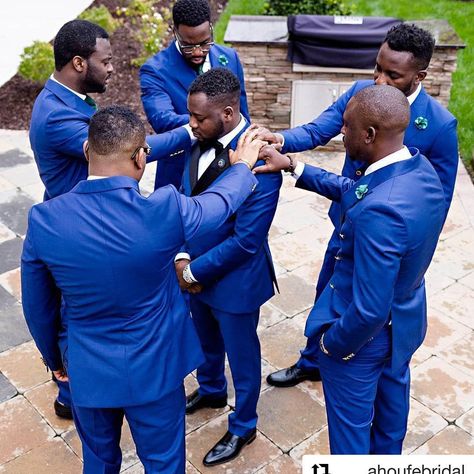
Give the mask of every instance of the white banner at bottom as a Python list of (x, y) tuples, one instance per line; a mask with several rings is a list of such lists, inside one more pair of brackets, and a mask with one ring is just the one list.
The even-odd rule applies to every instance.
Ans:
[(474, 474), (474, 456), (466, 455), (400, 455), (396, 456), (382, 455), (304, 455), (303, 459), (303, 474)]

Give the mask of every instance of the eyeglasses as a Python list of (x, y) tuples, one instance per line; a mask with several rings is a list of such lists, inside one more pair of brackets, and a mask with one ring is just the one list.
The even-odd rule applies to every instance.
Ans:
[(152, 148), (148, 145), (144, 145), (146, 146), (141, 146), (135, 149), (135, 150), (131, 156), (131, 160), (134, 160), (138, 152), (142, 149), (143, 149), (147, 157), (148, 156), (151, 154)]
[(178, 33), (176, 29), (174, 29), (174, 34), (179, 47), (181, 51), (184, 55), (192, 55), (195, 49), (200, 49), (202, 53), (208, 53), (213, 45), (215, 44), (213, 40), (213, 28), (211, 24), (210, 29), (210, 38), (201, 43), (192, 45), (184, 44)]

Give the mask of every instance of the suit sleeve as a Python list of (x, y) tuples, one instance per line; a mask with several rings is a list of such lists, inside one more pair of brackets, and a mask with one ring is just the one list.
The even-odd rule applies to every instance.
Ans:
[(238, 55), (235, 51), (236, 68), (236, 72), (239, 79), (241, 88), (240, 103), (240, 110), (242, 114), (250, 124), (251, 122), (250, 114), (249, 112), (246, 92), (243, 68)]
[(188, 131), (183, 127), (179, 127), (167, 132), (147, 136), (146, 138), (147, 142), (152, 149), (151, 155), (147, 157), (147, 163), (170, 157), (173, 153), (180, 153), (176, 156), (181, 157), (185, 149), (191, 147), (191, 140)]
[(313, 149), (319, 146), (324, 145), (340, 133), (343, 123), (343, 115), (348, 102), (355, 92), (356, 84), (349, 88), (339, 99), (310, 123), (281, 132), (285, 140), (283, 151), (284, 153), (293, 152), (300, 152)]
[(459, 160), (457, 132), (456, 131), (457, 121), (453, 119), (444, 125), (438, 134), (436, 139), (433, 144), (427, 157), (437, 173), (443, 187), (446, 203), (446, 213), (451, 205)]
[(184, 240), (186, 241), (207, 233), (218, 227), (230, 217), (248, 197), (252, 193), (255, 188), (257, 181), (255, 177), (244, 164), (238, 164), (231, 167), (219, 181), (215, 183), (205, 191), (196, 197), (188, 197), (175, 191), (182, 220), (184, 232)]
[(154, 71), (151, 65), (145, 63), (140, 70), (140, 75), (141, 97), (144, 109), (149, 122), (156, 133), (161, 133), (189, 123), (189, 114), (177, 114), (162, 77)]
[[(352, 302), (342, 316), (328, 328), (324, 337), (324, 343), (331, 356), (342, 357), (357, 353), (384, 325), (388, 320), (394, 296), (394, 289), (399, 273), (401, 259), (407, 248), (407, 232), (404, 220), (394, 209), (387, 206), (382, 206), (369, 209), (364, 209), (354, 226), (354, 258), (353, 293)], [(333, 291), (338, 292), (336, 287)]]
[(233, 234), (216, 246), (192, 261), (190, 265), (193, 276), (201, 283), (209, 283), (231, 271), (236, 267), (246, 262), (260, 250), (266, 239), (277, 207), (279, 192), (282, 180), (281, 173), (274, 173), (265, 175), (259, 175), (259, 183), (255, 191), (237, 211)]
[(317, 193), (333, 201), (340, 202), (342, 196), (354, 183), (354, 181), (348, 178), (329, 172), (317, 167), (305, 164), (304, 171), (296, 183), (296, 187)]
[(71, 114), (69, 109), (65, 108), (54, 110), (47, 121), (46, 130), (47, 138), (49, 142), (54, 149), (60, 150), (66, 155), (72, 156), (82, 161), (86, 162), (83, 149), (83, 144), (87, 139), (89, 126), (88, 122), (79, 119), (75, 116)]
[(21, 270), (22, 302), (24, 314), (28, 327), (37, 346), (47, 366), (52, 370), (58, 370), (63, 366), (58, 342), (58, 337), (61, 324), (60, 314), (61, 296), (56, 286), (52, 276), (46, 265), (37, 255), (34, 244), (33, 231), (35, 224), (32, 218), (34, 207), (30, 212), (28, 229), (24, 244), (21, 260)]

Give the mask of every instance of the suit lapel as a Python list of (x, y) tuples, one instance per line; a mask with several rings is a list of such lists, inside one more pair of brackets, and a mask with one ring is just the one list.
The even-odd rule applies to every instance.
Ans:
[(215, 158), (211, 163), (203, 174), (193, 187), (192, 191), (192, 195), (196, 195), (199, 194), (209, 187), (226, 169), (230, 167), (228, 152), (229, 147), (225, 147)]
[[(364, 198), (371, 194), (377, 186), (386, 181), (397, 176), (407, 173), (419, 166), (420, 159), (420, 155), (417, 149), (412, 148), (409, 152), (413, 155), (411, 159), (400, 161), (384, 167), (366, 176), (355, 182), (353, 186), (344, 193), (341, 200), (341, 221), (344, 221), (347, 211)], [(357, 187), (367, 185), (367, 193), (362, 197), (358, 197), (359, 193), (356, 193)]]
[(69, 107), (78, 111), (90, 117), (97, 111), (78, 96), (72, 92), (68, 90), (60, 84), (50, 79), (45, 83), (45, 88), (57, 97), (65, 104)]
[(173, 78), (177, 80), (186, 91), (188, 90), (191, 83), (196, 79), (197, 75), (197, 71), (192, 68), (186, 61), (183, 57), (178, 50), (174, 41), (169, 45), (171, 61), (170, 59), (170, 65), (178, 70), (179, 74), (174, 75)]
[(192, 147), (190, 164), (189, 168), (190, 186), (190, 191), (192, 191), (195, 186), (197, 182), (198, 172), (198, 167), (200, 155), (200, 148), (197, 142)]
[(415, 146), (419, 147), (424, 141), (423, 139), (418, 138), (418, 134), (427, 134), (426, 130), (422, 130), (417, 128), (415, 124), (415, 120), (419, 117), (424, 117), (426, 118), (429, 99), (428, 95), (423, 87), (418, 96), (411, 106), (410, 109), (410, 124), (406, 131), (405, 135), (404, 142), (407, 146)]

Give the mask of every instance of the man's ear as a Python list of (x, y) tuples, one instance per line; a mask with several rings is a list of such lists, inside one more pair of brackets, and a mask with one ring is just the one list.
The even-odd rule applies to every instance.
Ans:
[(422, 82), (426, 77), (427, 75), (427, 71), (425, 70), (420, 70), (422, 71), (418, 71), (415, 82), (418, 84)]
[(377, 133), (375, 128), (371, 126), (366, 130), (366, 132), (365, 143), (368, 145), (374, 143), (376, 136)]
[(75, 70), (79, 73), (81, 73), (85, 70), (86, 66), (86, 61), (80, 56), (74, 56), (72, 60), (72, 65)]
[(140, 148), (139, 152), (135, 155), (134, 162), (135, 165), (137, 169), (141, 170), (145, 168), (146, 164), (146, 154), (143, 148)]
[(88, 140), (85, 140), (84, 144), (83, 142), (83, 149), (84, 155), (86, 159), (89, 163), (90, 159), (89, 154), (89, 144)]
[(228, 122), (232, 121), (232, 120), (234, 116), (235, 112), (232, 106), (226, 106), (223, 111), (224, 120)]

